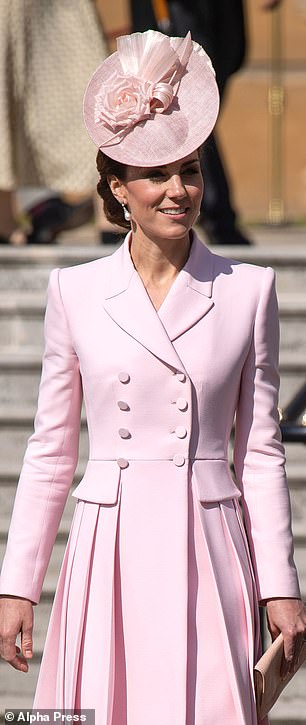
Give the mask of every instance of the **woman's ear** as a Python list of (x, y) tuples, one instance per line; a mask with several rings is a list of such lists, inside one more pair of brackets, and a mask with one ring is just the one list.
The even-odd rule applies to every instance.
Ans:
[(124, 187), (123, 182), (114, 175), (109, 175), (111, 176), (107, 176), (107, 181), (109, 185), (111, 191), (113, 195), (119, 203), (125, 202)]

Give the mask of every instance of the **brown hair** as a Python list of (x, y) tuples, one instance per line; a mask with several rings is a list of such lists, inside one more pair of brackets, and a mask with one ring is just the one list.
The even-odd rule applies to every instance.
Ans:
[(130, 222), (125, 220), (122, 207), (118, 201), (114, 197), (109, 185), (107, 177), (114, 175), (123, 182), (126, 178), (127, 166), (119, 162), (112, 159), (99, 150), (98, 152), (96, 161), (97, 169), (100, 175), (100, 179), (97, 185), (97, 190), (99, 195), (103, 200), (103, 205), (105, 214), (108, 221), (130, 230), (131, 227)]

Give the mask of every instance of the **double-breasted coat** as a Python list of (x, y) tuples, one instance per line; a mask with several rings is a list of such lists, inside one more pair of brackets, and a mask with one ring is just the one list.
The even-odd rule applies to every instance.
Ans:
[[(90, 452), (85, 475), (73, 493), (77, 503), (56, 591), (33, 707), (89, 707), (96, 709), (96, 725), (232, 725), (257, 723), (252, 676), (254, 661), (260, 652), (258, 602), (269, 597), (300, 596), (293, 556), (290, 507), (278, 417), (278, 317), (274, 270), (227, 259), (212, 252), (193, 235), (190, 254), (157, 313), (130, 258), (128, 234), (120, 248), (107, 258), (51, 272), (45, 321), (45, 347), (35, 430), (28, 443), (16, 495), (0, 583), (0, 592), (27, 597), (37, 604), (63, 510), (77, 465), (81, 402), (84, 395), (88, 423)], [(235, 418), (234, 478), (228, 460), (228, 443)]]

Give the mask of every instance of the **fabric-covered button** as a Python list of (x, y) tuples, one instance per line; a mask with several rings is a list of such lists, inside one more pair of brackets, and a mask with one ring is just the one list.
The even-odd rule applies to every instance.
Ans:
[(181, 382), (183, 383), (186, 382), (186, 375), (183, 373), (178, 372), (177, 375), (177, 379)]
[(119, 434), (121, 438), (126, 439), (131, 437), (130, 431), (129, 430), (124, 428), (120, 428), (118, 431)]
[(124, 401), (120, 401), (122, 400), (118, 401), (117, 400), (117, 404), (120, 409), (120, 410), (125, 411), (129, 410), (129, 405)]
[(119, 467), (119, 468), (124, 469), (128, 467), (129, 465), (129, 461), (123, 458), (119, 458), (118, 460), (117, 458), (117, 463)]
[(175, 430), (175, 433), (178, 438), (185, 438), (187, 434), (187, 429), (182, 426), (177, 426)]
[(183, 455), (181, 454), (176, 454), (173, 459), (174, 464), (179, 467), (183, 466), (185, 462), (185, 459)]
[(188, 406), (188, 401), (187, 403), (186, 399), (180, 397), (180, 398), (177, 399), (176, 403), (179, 410), (183, 411), (187, 410)]
[(123, 371), (120, 371), (118, 375), (119, 381), (123, 383), (128, 383), (130, 380), (130, 376), (127, 372)]

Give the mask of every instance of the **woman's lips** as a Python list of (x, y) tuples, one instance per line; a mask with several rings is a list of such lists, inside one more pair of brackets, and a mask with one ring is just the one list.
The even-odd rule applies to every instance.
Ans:
[(175, 208), (160, 208), (159, 211), (165, 215), (169, 216), (176, 217), (182, 216), (186, 214), (188, 210), (188, 207), (179, 207)]

